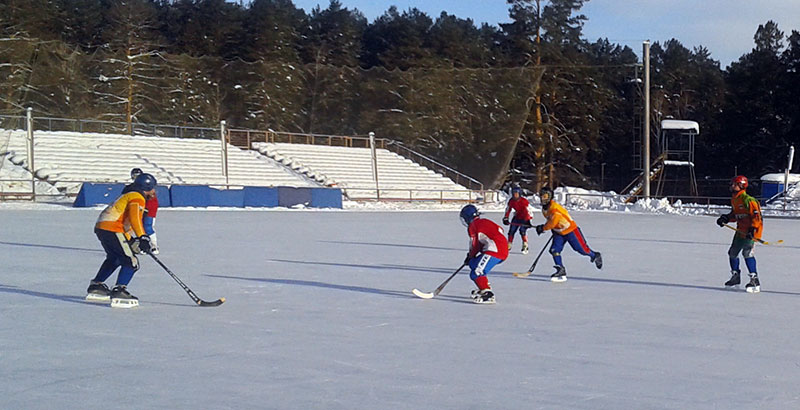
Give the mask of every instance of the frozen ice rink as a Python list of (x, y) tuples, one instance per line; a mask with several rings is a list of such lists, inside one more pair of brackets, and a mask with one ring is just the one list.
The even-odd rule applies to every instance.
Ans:
[[(467, 297), (473, 285), (464, 272), (452, 280), (439, 297), (427, 301), (412, 296), (412, 287), (430, 292), (457, 268), (465, 256), (467, 237), (456, 211), (412, 212), (160, 210), (157, 228), (162, 261), (204, 300), (227, 299), (219, 308), (201, 308), (148, 256), (128, 288), (141, 299), (141, 307), (125, 311), (83, 301), (85, 289), (105, 256), (92, 231), (99, 209), (0, 209), (0, 409), (685, 409), (800, 409), (800, 261), (799, 220), (766, 219), (764, 238), (785, 240), (785, 245), (756, 248), (763, 292), (756, 295), (722, 289), (729, 271), (726, 253), (733, 232), (716, 226), (712, 217), (585, 212), (572, 212), (592, 248), (603, 252), (606, 267), (601, 271), (569, 249), (563, 253), (570, 280), (560, 284), (548, 282), (552, 261), (546, 252), (533, 275), (521, 280), (510, 273), (525, 270), (547, 240), (531, 231), (531, 254), (521, 256), (517, 237), (512, 255), (489, 276), (497, 297), (497, 305), (476, 305)], [(500, 212), (487, 215), (499, 222)]]

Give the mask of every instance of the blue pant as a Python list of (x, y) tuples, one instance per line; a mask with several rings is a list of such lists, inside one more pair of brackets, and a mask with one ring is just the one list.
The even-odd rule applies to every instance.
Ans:
[(106, 253), (106, 257), (93, 281), (100, 282), (105, 282), (114, 272), (118, 267), (122, 267), (117, 278), (117, 285), (127, 286), (134, 274), (139, 268), (138, 260), (131, 249), (123, 234), (99, 229), (95, 229), (95, 233)]
[(738, 256), (740, 251), (745, 260), (749, 273), (753, 274), (757, 274), (756, 260), (754, 254), (754, 242), (745, 238), (741, 238), (735, 235), (732, 241), (732, 243), (728, 251), (731, 270), (738, 271), (740, 270), (740, 265)]
[(474, 281), (478, 278), (477, 277), (486, 275), (497, 265), (504, 261), (500, 259), (487, 254), (479, 254), (475, 257), (469, 261), (469, 266), (471, 270), (470, 274), (470, 278)]
[(518, 229), (521, 236), (525, 238), (528, 228), (526, 220), (514, 218), (511, 222), (509, 229), (508, 238), (511, 240), (517, 231)]
[(553, 257), (555, 265), (559, 266), (563, 266), (561, 255), (561, 251), (563, 250), (565, 243), (569, 243), (573, 250), (583, 255), (588, 256), (594, 260), (595, 254), (589, 247), (579, 228), (576, 228), (575, 230), (566, 235), (564, 235), (553, 233), (553, 241), (549, 250)]

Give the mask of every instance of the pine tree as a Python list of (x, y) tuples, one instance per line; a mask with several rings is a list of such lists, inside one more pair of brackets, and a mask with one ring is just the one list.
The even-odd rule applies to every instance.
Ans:
[(143, 119), (156, 120), (161, 111), (165, 73), (165, 60), (160, 49), (159, 32), (157, 31), (155, 6), (148, 0), (128, 0), (118, 3), (109, 10), (110, 27), (103, 34), (104, 44), (102, 52), (97, 53), (93, 69), (96, 82), (92, 88), (92, 92), (99, 101), (98, 108), (105, 111), (95, 113), (100, 117), (110, 119), (122, 119), (126, 124), (126, 132), (133, 134), (133, 122), (142, 122)]
[[(724, 165), (731, 174), (737, 169), (741, 173), (763, 173), (776, 170), (772, 164), (779, 158), (784, 158), (789, 142), (787, 136), (781, 133), (781, 120), (778, 110), (781, 102), (778, 98), (779, 83), (775, 80), (782, 77), (784, 68), (781, 62), (780, 53), (783, 47), (784, 34), (772, 20), (759, 26), (754, 37), (755, 46), (751, 52), (741, 57), (728, 68), (725, 77), (728, 84), (725, 105), (722, 115), (721, 133), (715, 140), (718, 165)], [(756, 153), (761, 160), (757, 161), (751, 160)]]

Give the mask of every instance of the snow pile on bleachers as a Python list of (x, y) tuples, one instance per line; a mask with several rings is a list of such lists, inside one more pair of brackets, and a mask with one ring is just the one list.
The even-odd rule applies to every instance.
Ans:
[[(254, 142), (252, 148), (298, 172), (302, 173), (326, 186), (337, 186), (351, 199), (376, 199), (376, 185), (373, 175), (373, 167), (371, 149), (365, 148), (302, 144)], [(450, 179), (386, 149), (376, 149), (380, 199), (401, 199), (462, 200), (475, 199), (475, 194), (465, 187), (454, 182)]]
[[(191, 139), (89, 133), (36, 131), (35, 135), (34, 162), (36, 176), (51, 183), (64, 193), (76, 193), (83, 182), (130, 182), (130, 169), (137, 167), (155, 176), (160, 184), (187, 184), (249, 186), (286, 186), (299, 187), (320, 186), (311, 180), (298, 174), (251, 150), (243, 150), (228, 144), (228, 178), (224, 177), (221, 142), (217, 140)], [(27, 166), (26, 133), (21, 130), (0, 130), (0, 155), (6, 154), (11, 163)]]

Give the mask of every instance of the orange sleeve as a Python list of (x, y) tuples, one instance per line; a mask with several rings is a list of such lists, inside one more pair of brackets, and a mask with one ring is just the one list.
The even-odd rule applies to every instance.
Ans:
[(759, 202), (756, 200), (750, 202), (750, 209), (749, 209), (751, 220), (751, 225), (754, 229), (754, 238), (759, 239), (761, 238), (763, 229), (763, 221)]
[(557, 220), (558, 220), (560, 216), (558, 213), (554, 212), (549, 215), (545, 215), (546, 219), (546, 222), (543, 227), (543, 230), (549, 230), (556, 226), (557, 226)]
[(145, 200), (139, 198), (135, 198), (128, 202), (126, 211), (129, 223), (136, 237), (138, 237), (146, 234), (143, 226), (142, 221), (143, 212), (145, 205)]

